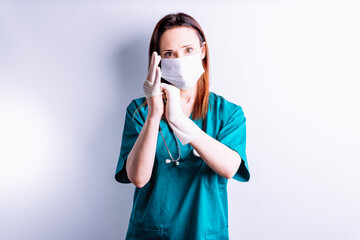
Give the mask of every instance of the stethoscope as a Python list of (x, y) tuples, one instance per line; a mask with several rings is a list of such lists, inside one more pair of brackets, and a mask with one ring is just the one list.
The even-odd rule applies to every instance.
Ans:
[[(179, 155), (177, 159), (175, 159), (173, 158), (169, 149), (167, 145), (164, 137), (161, 130), (161, 127), (159, 126), (160, 133), (162, 137), (166, 148), (168, 152), (171, 159), (166, 159), (165, 162), (167, 164), (174, 163), (175, 166), (177, 166), (181, 163), (179, 161), (181, 157), (181, 151), (179, 143), (177, 139), (172, 130), (170, 131), (172, 132), (176, 142), (178, 149)], [(203, 122), (202, 130), (205, 132), (206, 132), (206, 117)], [(200, 156), (194, 148), (193, 150), (193, 154), (198, 157), (200, 157)]]

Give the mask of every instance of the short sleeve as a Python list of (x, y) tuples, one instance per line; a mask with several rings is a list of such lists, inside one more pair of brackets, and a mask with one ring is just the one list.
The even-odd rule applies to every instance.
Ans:
[(236, 173), (233, 178), (238, 181), (245, 182), (249, 181), (250, 177), (250, 173), (249, 171), (246, 153), (246, 119), (242, 107), (238, 106), (224, 125), (220, 130), (217, 136), (217, 140), (219, 141), (233, 150), (235, 150), (240, 156), (242, 160), (240, 165)]
[(115, 174), (115, 178), (117, 182), (124, 183), (131, 183), (127, 175), (126, 168), (126, 162), (128, 155), (132, 149), (139, 135), (144, 124), (144, 121), (137, 110), (136, 114), (137, 105), (134, 99), (128, 106), (126, 110), (126, 113), (124, 127), (122, 137), (121, 147), (117, 165)]

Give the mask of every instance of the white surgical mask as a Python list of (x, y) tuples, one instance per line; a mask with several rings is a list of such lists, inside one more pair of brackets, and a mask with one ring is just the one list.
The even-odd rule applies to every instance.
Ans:
[(197, 82), (200, 77), (204, 72), (204, 69), (202, 64), (201, 53), (197, 53), (199, 54), (195, 54), (179, 58), (162, 58), (161, 61), (162, 78), (163, 78), (172, 84), (181, 89), (188, 89), (194, 86)]

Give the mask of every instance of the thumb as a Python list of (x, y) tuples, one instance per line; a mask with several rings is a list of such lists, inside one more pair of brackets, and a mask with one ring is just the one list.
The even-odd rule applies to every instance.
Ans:
[(161, 90), (165, 90), (165, 92), (170, 92), (171, 91), (170, 87), (171, 89), (171, 85), (166, 83), (161, 82), (160, 86)]
[(165, 83), (161, 83), (160, 88), (162, 89), (160, 90), (165, 90), (166, 97), (169, 99), (172, 98), (180, 97), (180, 89), (175, 86), (174, 86), (170, 84)]
[(160, 90), (165, 90), (166, 93), (176, 93), (180, 92), (180, 89), (173, 85), (165, 83), (161, 83), (160, 88), (162, 89)]

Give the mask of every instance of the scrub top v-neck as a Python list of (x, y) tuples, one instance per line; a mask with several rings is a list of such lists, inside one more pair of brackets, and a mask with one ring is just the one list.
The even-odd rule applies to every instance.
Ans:
[[(193, 147), (189, 144), (184, 145), (178, 140), (181, 151), (181, 158), (178, 165), (164, 162), (170, 158), (159, 130), (158, 134), (156, 151), (152, 175), (148, 183), (143, 188), (135, 188), (133, 203), (126, 239), (228, 239), (228, 218), (227, 179), (217, 174), (199, 157), (193, 154)], [(223, 97), (210, 91), (207, 119), (193, 119), (191, 114), (190, 119), (201, 128), (206, 120), (206, 133), (237, 152), (242, 160), (238, 170), (233, 179), (243, 182), (249, 181), (250, 176), (245, 148), (246, 144), (246, 118), (241, 107), (228, 101)], [(145, 102), (145, 97), (133, 100), (127, 107), (121, 148), (114, 179), (122, 183), (131, 183), (127, 176), (125, 165), (127, 157), (133, 146), (147, 118), (148, 106), (141, 106), (135, 114), (136, 109)], [(178, 147), (175, 140), (176, 136), (166, 121), (161, 120), (160, 125), (163, 136), (174, 160), (178, 158)]]

